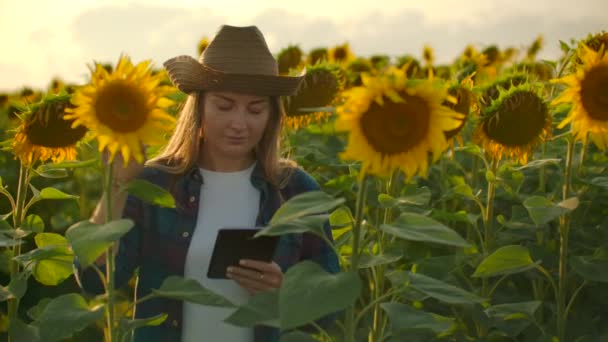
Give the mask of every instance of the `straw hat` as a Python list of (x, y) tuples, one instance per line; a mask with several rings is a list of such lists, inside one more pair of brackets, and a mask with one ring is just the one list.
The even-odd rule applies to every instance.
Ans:
[(230, 91), (263, 96), (286, 96), (296, 93), (306, 71), (297, 76), (280, 76), (278, 70), (278, 63), (272, 55), (260, 30), (255, 26), (239, 27), (223, 25), (201, 55), (198, 61), (187, 55), (178, 56), (167, 60), (164, 64), (170, 79), (177, 88), (186, 93), (203, 90), (220, 91)]

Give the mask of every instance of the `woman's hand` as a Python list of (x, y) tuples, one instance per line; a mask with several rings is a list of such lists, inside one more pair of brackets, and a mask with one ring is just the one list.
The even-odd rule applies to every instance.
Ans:
[(279, 265), (274, 262), (270, 263), (253, 260), (243, 259), (240, 263), (241, 267), (229, 267), (227, 270), (227, 277), (234, 280), (242, 287), (248, 291), (250, 295), (252, 295), (272, 289), (281, 287), (283, 280), (283, 274)]

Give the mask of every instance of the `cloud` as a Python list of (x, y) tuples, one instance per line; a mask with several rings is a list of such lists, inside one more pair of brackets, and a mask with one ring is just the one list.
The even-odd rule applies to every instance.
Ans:
[[(392, 11), (360, 11), (358, 15), (331, 19), (326, 12), (302, 14), (283, 8), (266, 8), (256, 13), (252, 12), (249, 20), (222, 15), (205, 7), (181, 8), (147, 4), (111, 5), (88, 9), (75, 15), (72, 22), (68, 22), (60, 27), (39, 25), (37, 29), (24, 35), (21, 41), (30, 52), (20, 65), (20, 59), (6, 60), (0, 67), (3, 76), (0, 82), (0, 88), (19, 88), (23, 83), (39, 87), (46, 86), (52, 75), (58, 75), (71, 82), (84, 82), (87, 73), (86, 65), (96, 61), (115, 63), (121, 53), (128, 53), (135, 62), (151, 58), (158, 67), (166, 59), (183, 54), (195, 56), (197, 43), (202, 36), (212, 37), (222, 24), (245, 25), (257, 25), (263, 32), (271, 49), (275, 53), (290, 44), (298, 44), (306, 51), (318, 46), (331, 46), (348, 41), (355, 53), (366, 56), (380, 53), (395, 56), (405, 54), (420, 56), (424, 43), (434, 46), (438, 62), (448, 62), (457, 56), (469, 42), (481, 47), (490, 45), (526, 47), (541, 33), (545, 39), (545, 48), (539, 53), (541, 58), (554, 59), (559, 56), (559, 41), (585, 37), (589, 33), (607, 29), (602, 16), (608, 6), (604, 0), (590, 0), (584, 5), (564, 7), (566, 0), (555, 0), (559, 4), (550, 6), (550, 0), (540, 0), (526, 7), (529, 0), (495, 0), (482, 6), (469, 5), (476, 14), (439, 20), (430, 10), (397, 8)], [(437, 14), (444, 17), (449, 8), (435, 4), (442, 12)]]
[(184, 54), (195, 55), (198, 41), (204, 36), (211, 36), (226, 19), (216, 15), (209, 9), (201, 8), (193, 10), (158, 7), (153, 7), (142, 5), (130, 5), (128, 6), (111, 6), (94, 9), (84, 12), (75, 19), (72, 26), (75, 42), (81, 46), (84, 59), (92, 60), (109, 61), (115, 62), (121, 52), (129, 54), (134, 60), (138, 60), (151, 58), (155, 60), (162, 61), (178, 54)]

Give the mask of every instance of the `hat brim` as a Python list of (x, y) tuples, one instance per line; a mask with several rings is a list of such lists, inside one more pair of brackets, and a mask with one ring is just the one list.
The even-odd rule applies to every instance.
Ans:
[(213, 69), (199, 62), (190, 56), (185, 55), (172, 58), (163, 63), (171, 82), (180, 90), (185, 93), (191, 93), (197, 91), (231, 91), (241, 93), (263, 96), (288, 96), (296, 93), (304, 77), (306, 71), (304, 70), (297, 76), (263, 75), (264, 74), (241, 74), (227, 73)]

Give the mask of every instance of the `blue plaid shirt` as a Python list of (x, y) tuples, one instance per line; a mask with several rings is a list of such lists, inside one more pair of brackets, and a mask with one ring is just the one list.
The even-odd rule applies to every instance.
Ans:
[[(139, 178), (149, 181), (168, 190), (174, 196), (176, 208), (163, 208), (146, 203), (129, 195), (122, 217), (133, 219), (135, 226), (120, 241), (119, 253), (116, 258), (116, 287), (122, 287), (132, 276), (135, 268), (139, 267), (138, 297), (142, 297), (150, 293), (150, 289), (159, 288), (165, 278), (172, 275), (183, 276), (187, 252), (196, 224), (199, 205), (204, 205), (199, 201), (200, 190), (203, 180), (198, 167), (194, 167), (183, 175), (173, 175), (151, 167), (145, 167)], [(284, 273), (292, 266), (302, 260), (311, 260), (316, 262), (331, 274), (341, 272), (338, 259), (334, 252), (321, 238), (309, 233), (302, 234), (289, 234), (281, 236), (273, 259), (281, 268)], [(256, 226), (266, 226), (281, 203), (296, 195), (308, 191), (318, 190), (319, 186), (313, 178), (300, 168), (294, 168), (285, 187), (279, 190), (269, 184), (263, 176), (263, 170), (257, 164), (251, 175), (252, 185), (260, 190), (260, 207), (256, 221)], [(156, 298), (137, 305), (136, 318), (151, 317), (160, 313), (167, 313), (168, 317), (161, 326), (139, 328), (135, 334), (135, 342), (176, 341), (181, 341), (182, 319), (182, 301), (162, 298)], [(280, 334), (279, 329), (257, 324), (254, 328), (254, 342), (278, 342)], [(89, 268), (81, 276), (86, 289), (93, 292), (101, 292), (102, 288), (97, 275)], [(337, 314), (325, 316), (316, 322), (322, 326), (327, 327), (334, 324)], [(326, 235), (333, 242), (330, 227), (326, 224)], [(303, 330), (314, 331), (311, 327), (307, 326)]]

